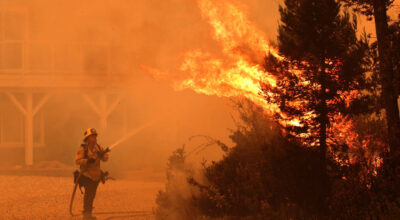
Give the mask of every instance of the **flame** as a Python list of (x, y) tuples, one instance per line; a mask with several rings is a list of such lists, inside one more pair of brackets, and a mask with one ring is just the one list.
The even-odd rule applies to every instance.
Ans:
[[(197, 0), (203, 18), (213, 27), (213, 37), (221, 46), (221, 52), (218, 56), (199, 49), (186, 52), (183, 56), (183, 61), (179, 68), (180, 72), (179, 76), (147, 67), (143, 67), (155, 77), (171, 80), (174, 88), (178, 90), (191, 89), (198, 93), (223, 97), (245, 97), (263, 108), (267, 114), (274, 115), (279, 114), (283, 120), (277, 121), (283, 125), (302, 126), (300, 118), (292, 118), (282, 113), (277, 105), (267, 101), (267, 97), (273, 98), (274, 93), (266, 91), (264, 87), (277, 88), (277, 80), (274, 75), (265, 71), (262, 65), (265, 56), (269, 54), (280, 60), (286, 59), (279, 55), (277, 49), (270, 45), (264, 33), (248, 20), (244, 12), (236, 5), (226, 0)], [(354, 148), (359, 147), (365, 147), (365, 143), (360, 142), (354, 128), (354, 124), (350, 118), (339, 115), (331, 115), (331, 128), (327, 131), (330, 137), (335, 136), (335, 139), (328, 139), (329, 143), (345, 143)], [(357, 90), (341, 94), (348, 106), (359, 94)], [(302, 76), (302, 72), (295, 69), (291, 70), (297, 75), (299, 79), (303, 79), (302, 84), (306, 86), (314, 86)], [(317, 117), (311, 110), (304, 115), (303, 119)], [(300, 100), (288, 104), (300, 106), (308, 100)], [(335, 65), (333, 61), (328, 60), (327, 65)], [(302, 136), (308, 137), (311, 133)]]
[(245, 15), (239, 8), (228, 2), (224, 1), (220, 1), (198, 0), (199, 7), (203, 16), (214, 29), (214, 38), (222, 47), (222, 53), (221, 57), (214, 57), (209, 53), (198, 50), (192, 51), (185, 54), (183, 63), (180, 70), (189, 75), (190, 77), (176, 84), (174, 88), (181, 89), (192, 89), (200, 93), (228, 97), (244, 96), (255, 103), (261, 106), (271, 114), (279, 111), (278, 106), (267, 102), (264, 96), (269, 95), (262, 92), (261, 84), (276, 86), (276, 79), (271, 75), (267, 74), (254, 58), (257, 57), (263, 58), (268, 53), (274, 54), (279, 57), (276, 50), (269, 45), (263, 32), (257, 29), (252, 23), (247, 20)]
[[(267, 102), (265, 96), (270, 95), (262, 91), (262, 84), (269, 85), (275, 87), (276, 83), (276, 79), (270, 74), (266, 73), (260, 64), (263, 60), (266, 54), (271, 54), (280, 59), (276, 49), (270, 46), (263, 32), (256, 28), (256, 26), (246, 19), (245, 15), (238, 7), (227, 1), (199, 0), (197, 1), (203, 17), (213, 27), (214, 33), (213, 37), (222, 47), (221, 55), (218, 57), (209, 53), (199, 49), (186, 52), (183, 56), (183, 61), (180, 67), (181, 73), (179, 77), (173, 77), (173, 87), (178, 90), (191, 89), (199, 93), (209, 95), (215, 95), (221, 97), (244, 97), (261, 106), (270, 114), (279, 112), (278, 106)], [(143, 68), (149, 72), (156, 78), (171, 80), (171, 74), (146, 67)], [(262, 60), (254, 60), (261, 57)]]

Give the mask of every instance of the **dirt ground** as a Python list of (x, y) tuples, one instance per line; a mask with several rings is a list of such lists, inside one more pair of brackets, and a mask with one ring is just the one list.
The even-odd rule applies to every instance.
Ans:
[[(83, 219), (79, 216), (71, 217), (69, 213), (69, 203), (73, 187), (72, 177), (56, 177), (34, 176), (0, 176), (0, 219), (53, 219), (57, 220), (66, 219)], [(104, 185), (100, 183), (94, 205), (94, 212), (97, 219), (154, 219), (152, 212), (154, 206), (157, 192), (165, 186), (161, 181), (153, 180), (144, 181), (140, 180), (118, 179), (117, 180), (108, 182)], [(75, 199), (73, 213), (80, 214), (82, 207), (82, 196), (78, 189)]]

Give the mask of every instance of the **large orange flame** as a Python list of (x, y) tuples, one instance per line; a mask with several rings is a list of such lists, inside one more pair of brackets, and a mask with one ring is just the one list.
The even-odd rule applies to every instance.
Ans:
[[(199, 93), (210, 95), (215, 95), (221, 97), (245, 97), (263, 108), (267, 114), (273, 115), (277, 114), (281, 115), (284, 120), (278, 122), (281, 124), (290, 124), (296, 126), (301, 126), (299, 119), (286, 117), (280, 110), (278, 106), (267, 101), (266, 96), (272, 96), (271, 92), (265, 91), (262, 86), (266, 85), (272, 88), (276, 87), (277, 79), (271, 74), (265, 71), (262, 65), (265, 56), (269, 54), (280, 60), (286, 59), (279, 55), (277, 51), (267, 40), (265, 34), (256, 27), (253, 23), (248, 20), (243, 11), (237, 6), (227, 0), (198, 0), (199, 7), (203, 16), (214, 29), (213, 38), (223, 47), (219, 56), (198, 49), (186, 52), (183, 57), (183, 61), (180, 67), (180, 72), (179, 77), (174, 77), (170, 74), (147, 67), (144, 68), (157, 78), (163, 78), (171, 81), (176, 90), (191, 89)], [(349, 118), (338, 115), (334, 115), (331, 122), (332, 126), (328, 132), (335, 135), (335, 140), (329, 139), (330, 143), (345, 143), (352, 147), (360, 147), (365, 144), (359, 142), (352, 122)], [(355, 91), (348, 94), (343, 94), (348, 104), (357, 97), (359, 91)], [(308, 100), (302, 100), (291, 104), (300, 105)], [(314, 117), (313, 112), (308, 112), (304, 117)], [(298, 76), (301, 78), (301, 71)], [(307, 84), (309, 82), (305, 81), (303, 83)], [(299, 70), (292, 70), (295, 72)]]
[(221, 56), (217, 57), (207, 52), (199, 49), (187, 52), (183, 56), (183, 61), (180, 67), (181, 72), (179, 77), (174, 77), (161, 71), (146, 67), (144, 68), (158, 78), (165, 78), (172, 81), (174, 88), (178, 90), (187, 89), (191, 89), (199, 93), (226, 97), (232, 97), (243, 96), (261, 106), (270, 113), (274, 113), (280, 110), (277, 106), (266, 101), (264, 97), (267, 94), (262, 91), (261, 84), (268, 84), (272, 86), (276, 86), (276, 79), (271, 75), (265, 72), (261, 64), (261, 60), (254, 60), (257, 58), (263, 59), (266, 54), (270, 53), (277, 57), (280, 57), (275, 48), (271, 47), (266, 39), (263, 32), (259, 30), (250, 22), (239, 8), (227, 1), (198, 0), (198, 4), (201, 11), (202, 15), (209, 23), (213, 27), (215, 40), (222, 46)]

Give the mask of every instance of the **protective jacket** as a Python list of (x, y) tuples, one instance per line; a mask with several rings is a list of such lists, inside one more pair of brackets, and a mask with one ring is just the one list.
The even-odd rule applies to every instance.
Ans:
[(90, 146), (86, 143), (83, 143), (79, 148), (76, 155), (75, 160), (76, 164), (80, 166), (80, 170), (83, 175), (88, 177), (94, 181), (99, 181), (101, 177), (100, 161), (107, 161), (109, 157), (108, 153), (104, 153), (103, 154), (104, 150), (100, 145), (96, 144), (94, 146)]

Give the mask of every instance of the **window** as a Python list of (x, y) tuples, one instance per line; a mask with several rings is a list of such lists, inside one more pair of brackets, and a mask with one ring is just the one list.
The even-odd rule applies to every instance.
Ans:
[(0, 69), (3, 73), (6, 69), (7, 71), (18, 70), (22, 70), (24, 66), (24, 45), (26, 37), (26, 12), (23, 10), (0, 9)]

